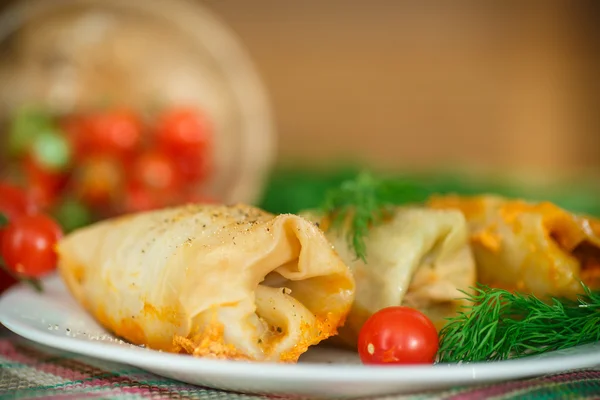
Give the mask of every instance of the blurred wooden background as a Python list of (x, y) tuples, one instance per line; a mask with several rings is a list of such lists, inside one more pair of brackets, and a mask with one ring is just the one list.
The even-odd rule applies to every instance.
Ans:
[(341, 159), (359, 160), (383, 167), (408, 168), (457, 166), (552, 173), (587, 171), (596, 174), (600, 173), (600, 25), (600, 1), (444, 2), (408, 2), (396, 0), (309, 0), (295, 1), (261, 0), (189, 0), (199, 2), (212, 10), (235, 31), (255, 62), (269, 91), (277, 122), (279, 161), (315, 165)]
[(437, 4), (388, 0), (355, 1), (200, 0), (235, 30), (253, 57), (270, 92), (279, 131), (279, 160), (314, 164), (341, 157), (360, 159), (385, 167), (475, 166), (480, 168), (529, 170), (556, 173), (582, 170), (600, 172), (599, 66), (599, 2), (496, 2)]

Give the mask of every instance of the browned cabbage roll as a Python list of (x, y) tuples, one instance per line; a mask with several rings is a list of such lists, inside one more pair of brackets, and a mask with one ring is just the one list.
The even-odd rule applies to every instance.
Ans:
[(488, 195), (470, 197), (450, 196), (433, 196), (428, 203), (432, 208), (443, 209), (454, 209), (462, 211), (468, 221), (472, 245), (478, 269), (478, 279), (481, 283), (496, 287), (533, 293), (538, 296), (562, 296), (572, 298), (582, 291), (581, 281), (592, 288), (600, 288), (600, 223), (596, 220), (568, 212), (548, 202), (534, 203)]
[(440, 328), (446, 323), (446, 318), (455, 314), (458, 307), (464, 304), (464, 295), (460, 290), (468, 291), (475, 283), (475, 265), (468, 240), (468, 230), (464, 216), (457, 211), (434, 210), (413, 206), (394, 208), (384, 221), (370, 228), (365, 241), (367, 252), (366, 263), (356, 257), (353, 249), (348, 245), (346, 229), (332, 229), (327, 218), (315, 212), (300, 213), (312, 220), (318, 222), (342, 258), (352, 270), (356, 283), (356, 298), (347, 322), (335, 340), (351, 346), (356, 344), (359, 332), (364, 323), (372, 314), (385, 307), (403, 305), (413, 307), (423, 312)]
[(193, 205), (135, 214), (104, 221), (76, 231), (65, 237), (58, 245), (60, 273), (75, 298), (107, 329), (133, 343), (171, 352), (180, 352), (215, 358), (294, 362), (308, 347), (336, 334), (338, 327), (344, 323), (354, 297), (354, 281), (349, 269), (333, 250), (323, 234), (313, 223), (294, 215), (273, 215), (249, 206)]

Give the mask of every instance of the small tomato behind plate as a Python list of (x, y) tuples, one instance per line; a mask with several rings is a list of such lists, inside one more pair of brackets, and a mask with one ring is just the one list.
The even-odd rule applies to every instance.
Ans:
[(174, 157), (175, 164), (183, 180), (189, 184), (194, 184), (202, 182), (210, 175), (212, 167), (208, 154), (203, 155), (201, 154), (194, 154), (189, 152), (187, 153), (183, 153), (178, 156)]
[(35, 278), (42, 277), (56, 268), (57, 256), (55, 249), (56, 243), (62, 236), (62, 229), (54, 220), (43, 214), (21, 216), (10, 222), (3, 233), (1, 247), (3, 260), (10, 270), (24, 276)]
[(133, 163), (131, 172), (134, 183), (151, 190), (167, 191), (168, 190), (175, 190), (181, 186), (181, 176), (175, 164), (174, 160), (162, 152), (156, 151), (148, 151), (141, 154)]
[(22, 163), (23, 170), (26, 180), (26, 191), (40, 209), (45, 210), (52, 206), (63, 190), (68, 182), (69, 176), (68, 172), (54, 171), (47, 170), (40, 166), (33, 157), (26, 157)]
[(17, 217), (30, 214), (37, 212), (38, 208), (32, 198), (22, 189), (11, 184), (0, 182), (0, 211), (9, 221)]
[(160, 148), (173, 155), (179, 155), (191, 152), (202, 154), (209, 142), (212, 128), (205, 114), (194, 108), (179, 107), (168, 110), (159, 117), (156, 128), (157, 141)]
[(123, 189), (124, 183), (124, 168), (119, 160), (109, 156), (93, 156), (82, 162), (77, 167), (74, 173), (73, 183), (76, 195), (78, 195), (85, 204), (94, 208), (105, 208), (115, 200), (119, 196)]
[(143, 133), (143, 124), (139, 117), (133, 111), (116, 109), (85, 116), (81, 121), (82, 126), (73, 128), (72, 129), (85, 132), (82, 145), (86, 152), (94, 154), (99, 154), (115, 156), (121, 158), (126, 158), (136, 151), (139, 147), (142, 141)]

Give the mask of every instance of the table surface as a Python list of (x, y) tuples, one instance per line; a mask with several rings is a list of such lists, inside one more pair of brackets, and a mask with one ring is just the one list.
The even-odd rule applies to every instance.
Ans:
[[(107, 362), (49, 348), (18, 337), (0, 325), (0, 399), (77, 399), (90, 398), (113, 399), (204, 399), (208, 400), (227, 399), (242, 400), (256, 399), (287, 398), (239, 394), (199, 387), (161, 377), (130, 366)], [(459, 400), (488, 398), (501, 399), (572, 399), (600, 399), (600, 365), (598, 368), (574, 371), (535, 378), (467, 388), (455, 388), (450, 390), (383, 397), (377, 399), (395, 400), (414, 399), (454, 399)]]

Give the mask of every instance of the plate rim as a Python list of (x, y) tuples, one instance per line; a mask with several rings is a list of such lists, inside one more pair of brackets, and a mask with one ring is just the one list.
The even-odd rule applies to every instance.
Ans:
[[(75, 337), (55, 335), (30, 325), (4, 311), (14, 307), (20, 293), (44, 297), (47, 293), (38, 294), (23, 284), (17, 284), (0, 295), (0, 323), (15, 334), (38, 344), (76, 354), (111, 362), (124, 364), (147, 370), (158, 367), (163, 370), (171, 370), (176, 369), (185, 373), (204, 374), (223, 377), (264, 378), (289, 381), (323, 383), (334, 381), (339, 382), (368, 383), (412, 382), (418, 384), (430, 382), (434, 380), (439, 383), (457, 383), (469, 381), (482, 382), (517, 379), (592, 367), (600, 364), (600, 351), (584, 351), (600, 344), (600, 342), (579, 346), (579, 352), (574, 354), (547, 353), (541, 357), (535, 356), (501, 361), (452, 364), (389, 366), (303, 362), (292, 364), (272, 362), (240, 361), (201, 358), (192, 356), (158, 351), (133, 345), (119, 347), (100, 341), (85, 340)], [(90, 317), (80, 305), (70, 298), (80, 313)], [(62, 291), (67, 290), (62, 281), (58, 278)], [(44, 279), (46, 284), (52, 277)]]

